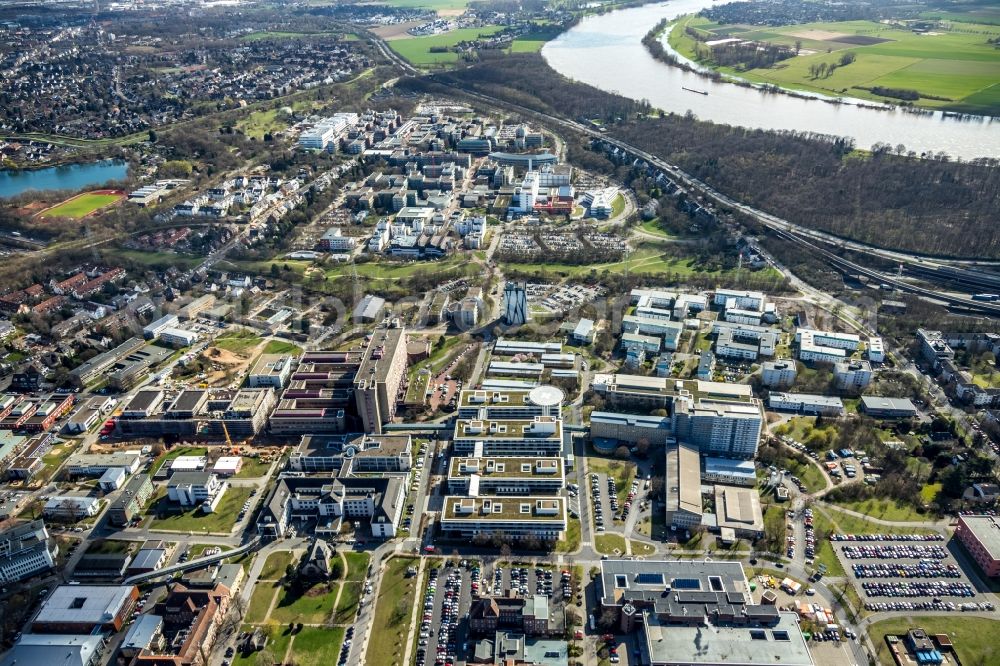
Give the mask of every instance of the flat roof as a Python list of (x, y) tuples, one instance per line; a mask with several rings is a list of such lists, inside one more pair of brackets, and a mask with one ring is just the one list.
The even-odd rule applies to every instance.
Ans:
[(902, 411), (917, 412), (916, 408), (910, 400), (905, 398), (897, 398), (873, 396), (861, 396), (862, 406), (866, 409)]
[(771, 666), (778, 664), (785, 666), (812, 666), (813, 662), (809, 649), (799, 628), (796, 614), (788, 612), (780, 613), (777, 625), (765, 627), (743, 627), (714, 625), (707, 632), (702, 626), (681, 626), (662, 624), (655, 614), (644, 612), (646, 649), (654, 663), (672, 663), (678, 661), (679, 655), (683, 655), (682, 661), (687, 664), (725, 664), (735, 666)]
[[(453, 456), (450, 461), (449, 468), (449, 478), (457, 478), (469, 476), (475, 474), (485, 477), (524, 478), (561, 478), (562, 466), (562, 459), (558, 457), (512, 457), (492, 456), (479, 458), (470, 456)], [(462, 465), (477, 465), (476, 469), (465, 472), (461, 471)], [(528, 465), (531, 469), (522, 472), (522, 465)], [(550, 471), (537, 472), (539, 466)]]
[[(494, 520), (544, 522), (565, 522), (566, 516), (565, 498), (555, 496), (522, 496), (475, 498), (455, 496), (447, 496), (444, 501), (444, 510), (441, 515), (442, 519), (453, 520), (484, 521)], [(539, 506), (554, 507), (556, 514), (538, 514), (536, 510)], [(461, 506), (471, 506), (475, 508), (469, 513), (462, 513), (457, 509)], [(486, 513), (482, 509), (485, 502), (490, 502), (490, 510)], [(521, 512), (526, 505), (528, 512)]]
[(136, 587), (129, 585), (59, 585), (43, 603), (33, 622), (38, 623), (65, 623), (102, 624), (111, 622), (126, 603)]
[(702, 514), (700, 471), (700, 458), (698, 448), (682, 443), (668, 448), (666, 455), (666, 498), (668, 510), (682, 510), (697, 514)]
[(959, 520), (965, 524), (975, 536), (978, 541), (983, 545), (992, 560), (1000, 560), (1000, 521), (997, 517), (985, 515), (977, 515), (973, 516), (967, 515), (965, 516), (960, 516)]

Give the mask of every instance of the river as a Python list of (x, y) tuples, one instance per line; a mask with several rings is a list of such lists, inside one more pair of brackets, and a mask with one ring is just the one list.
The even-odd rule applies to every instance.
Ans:
[(50, 167), (36, 170), (0, 170), (0, 198), (16, 196), (30, 190), (42, 191), (51, 190), (77, 190), (90, 186), (100, 186), (110, 181), (126, 179), (128, 171), (128, 163), (120, 160), (103, 160), (97, 162)]
[[(918, 153), (939, 152), (967, 160), (979, 157), (1000, 158), (1000, 121), (977, 117), (968, 121), (945, 117), (939, 112), (929, 115), (919, 115), (897, 110), (880, 110), (761, 92), (730, 83), (721, 82), (656, 61), (640, 41), (659, 21), (697, 12), (712, 4), (711, 0), (676, 0), (669, 2), (616, 11), (583, 19), (579, 24), (545, 45), (541, 53), (550, 66), (571, 79), (638, 100), (646, 99), (656, 108), (680, 114), (690, 111), (700, 119), (733, 125), (774, 130), (791, 130), (852, 137), (859, 148), (869, 148), (876, 143), (902, 144)], [(707, 95), (684, 91), (683, 87), (706, 91)]]

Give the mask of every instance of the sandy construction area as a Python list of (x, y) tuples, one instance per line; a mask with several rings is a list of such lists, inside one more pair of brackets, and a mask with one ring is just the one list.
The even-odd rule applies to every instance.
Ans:
[(379, 26), (371, 29), (371, 31), (386, 41), (390, 41), (396, 39), (403, 39), (413, 37), (406, 32), (411, 28), (424, 24), (427, 21), (411, 21), (385, 26)]

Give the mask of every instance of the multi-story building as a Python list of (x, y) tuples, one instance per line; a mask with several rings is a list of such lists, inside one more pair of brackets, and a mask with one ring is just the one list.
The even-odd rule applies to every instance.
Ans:
[(164, 330), (172, 327), (176, 327), (179, 323), (178, 315), (170, 314), (162, 317), (152, 322), (143, 328), (143, 335), (148, 340), (156, 339)]
[(771, 410), (791, 411), (806, 414), (820, 414), (828, 416), (841, 416), (844, 412), (844, 405), (841, 399), (837, 397), (809, 394), (770, 392), (768, 399), (768, 405)]
[(277, 401), (274, 389), (268, 387), (254, 389), (248, 388), (235, 391), (219, 390), (187, 389), (177, 394), (161, 392), (140, 391), (126, 407), (118, 423), (118, 430), (123, 436), (146, 437), (161, 437), (168, 436), (194, 438), (203, 437), (223, 438), (228, 434), (232, 438), (251, 438), (263, 429)]
[(133, 585), (71, 585), (59, 585), (43, 603), (32, 623), (32, 631), (39, 633), (58, 634), (90, 634), (96, 630), (114, 633), (120, 631), (132, 614), (139, 598), (138, 589)]
[(462, 391), (459, 398), (456, 416), (461, 419), (528, 419), (538, 416), (559, 416), (564, 395), (560, 389), (550, 386), (540, 386), (530, 389), (513, 389), (499, 390), (467, 389)]
[(860, 390), (865, 388), (872, 382), (873, 376), (873, 372), (869, 362), (861, 360), (839, 361), (834, 366), (834, 374), (835, 384), (837, 388), (850, 390)]
[(115, 348), (94, 357), (70, 372), (82, 386), (92, 382), (114, 366), (119, 360), (140, 349), (146, 344), (142, 338), (134, 337), (124, 342)]
[(256, 388), (271, 387), (277, 390), (283, 389), (288, 382), (291, 375), (292, 357), (286, 354), (262, 354), (255, 363), (247, 376), (246, 385), (250, 388)]
[(795, 340), (799, 347), (799, 359), (805, 361), (814, 361), (834, 363), (847, 358), (848, 352), (852, 352), (858, 349), (860, 345), (860, 336), (853, 334), (814, 330), (805, 328), (797, 328), (795, 336)]
[(208, 472), (177, 472), (172, 475), (168, 484), (168, 498), (183, 507), (201, 506), (205, 514), (214, 511), (228, 487), (227, 483), (219, 479), (216, 474)]
[(136, 474), (125, 484), (124, 488), (109, 508), (107, 516), (110, 523), (117, 526), (125, 526), (135, 518), (141, 515), (146, 504), (153, 495), (154, 488), (149, 476), (142, 474)]
[(651, 445), (662, 445), (675, 440), (672, 419), (668, 416), (663, 417), (600, 411), (596, 411), (591, 413), (591, 435), (596, 449), (609, 454), (622, 443), (636, 444), (644, 441)]
[(701, 526), (703, 518), (703, 507), (701, 499), (700, 458), (697, 448), (683, 443), (669, 446), (666, 451), (665, 477), (666, 523), (673, 529), (686, 530)]
[(353, 472), (404, 472), (410, 469), (412, 461), (412, 443), (410, 435), (348, 435), (330, 436), (304, 435), (289, 459), (289, 469), (298, 472), (327, 472), (338, 471), (346, 468)]
[(364, 353), (354, 381), (354, 390), (357, 409), (365, 433), (381, 434), (383, 424), (389, 422), (394, 416), (407, 364), (405, 328), (379, 328), (374, 331), (373, 336)]
[(46, 571), (54, 567), (58, 546), (49, 542), (49, 536), (42, 520), (35, 520), (4, 529), (0, 534), (0, 583), (5, 585), (22, 580), (42, 571)]
[(454, 450), (457, 454), (479, 456), (555, 456), (560, 454), (563, 445), (562, 419), (554, 416), (536, 416), (531, 419), (506, 419), (498, 420), (460, 419), (456, 421), (453, 442)]
[(475, 636), (494, 637), (498, 631), (515, 630), (526, 636), (548, 636), (561, 635), (565, 630), (564, 614), (559, 604), (550, 603), (549, 598), (543, 594), (523, 597), (506, 596), (491, 596), (474, 599), (469, 610), (469, 630)]
[[(755, 454), (763, 422), (763, 414), (760, 401), (753, 397), (751, 389), (748, 385), (619, 374), (614, 375), (596, 374), (592, 381), (592, 388), (605, 398), (610, 407), (638, 410), (667, 409), (674, 439), (696, 445), (705, 453), (726, 457), (751, 458)], [(609, 426), (605, 423), (598, 423), (601, 430)]]
[(558, 457), (488, 457), (482, 458), (454, 456), (450, 459), (448, 477), (448, 492), (455, 495), (461, 494), (475, 497), (479, 495), (532, 495), (558, 493), (566, 483), (562, 459)]
[(257, 527), (261, 535), (270, 538), (283, 536), (292, 520), (318, 520), (317, 533), (338, 533), (342, 520), (367, 521), (374, 536), (381, 538), (390, 538), (396, 535), (403, 512), (406, 488), (403, 478), (393, 476), (381, 477), (360, 477), (342, 476), (335, 478), (329, 475), (281, 476), (258, 518)]
[(752, 460), (737, 460), (725, 458), (703, 457), (703, 466), (701, 476), (702, 481), (727, 485), (753, 487), (757, 483), (755, 464)]
[(872, 363), (881, 363), (885, 361), (885, 352), (883, 339), (880, 337), (871, 337), (868, 341), (868, 347), (867, 352), (868, 360)]
[(566, 503), (564, 498), (555, 496), (542, 497), (534, 496), (502, 497), (457, 497), (449, 496), (444, 499), (444, 508), (440, 516), (440, 529), (447, 535), (457, 538), (493, 538), (519, 540), (531, 539), (545, 542), (556, 541), (562, 538), (567, 526)]
[(797, 374), (797, 367), (795, 361), (784, 359), (783, 360), (767, 361), (761, 365), (761, 380), (763, 385), (770, 388), (787, 388), (794, 384)]
[(134, 474), (138, 469), (141, 463), (142, 457), (139, 451), (128, 451), (118, 453), (78, 454), (69, 458), (65, 467), (67, 475), (71, 477), (85, 476), (90, 477), (100, 477), (110, 469), (119, 468), (125, 470), (127, 474)]
[(504, 307), (502, 319), (503, 324), (507, 326), (518, 326), (523, 325), (529, 320), (529, 312), (527, 304), (526, 287), (524, 283), (519, 283), (509, 282), (505, 285), (504, 292), (503, 303)]
[(812, 666), (814, 662), (795, 613), (781, 610), (773, 604), (755, 604), (741, 564), (737, 562), (684, 560), (664, 561), (633, 560), (602, 560), (596, 586), (599, 603), (595, 616), (613, 613), (616, 619), (615, 633), (638, 633), (636, 640), (645, 663), (654, 666)]
[(917, 338), (921, 345), (921, 352), (925, 360), (927, 361), (936, 369), (941, 361), (947, 359), (954, 359), (955, 355), (954, 349), (949, 345), (940, 330), (917, 329)]
[(1000, 519), (994, 516), (986, 515), (960, 515), (955, 534), (964, 545), (986, 576), (993, 578), (1000, 577)]

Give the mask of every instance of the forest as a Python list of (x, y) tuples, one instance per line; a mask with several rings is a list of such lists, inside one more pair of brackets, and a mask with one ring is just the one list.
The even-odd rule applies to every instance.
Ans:
[(543, 112), (579, 120), (604, 122), (610, 134), (652, 152), (734, 198), (794, 222), (878, 246), (938, 256), (1000, 258), (1000, 228), (994, 222), (1000, 215), (1000, 162), (991, 158), (959, 163), (942, 154), (918, 156), (902, 145), (877, 144), (870, 150), (858, 150), (850, 139), (811, 134), (755, 130), (700, 121), (692, 115), (656, 114), (649, 105), (568, 80), (550, 68), (539, 54), (514, 54), (501, 59), (487, 59), (474, 66), (428, 79), (403, 81), (400, 85), (411, 89), (455, 92), (434, 84), (441, 81)]

